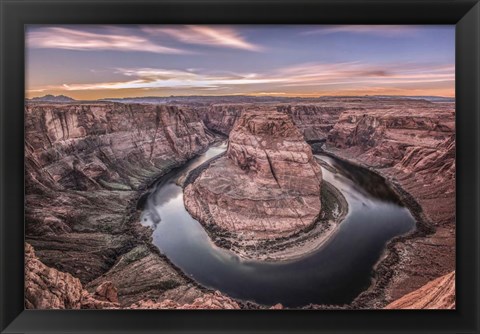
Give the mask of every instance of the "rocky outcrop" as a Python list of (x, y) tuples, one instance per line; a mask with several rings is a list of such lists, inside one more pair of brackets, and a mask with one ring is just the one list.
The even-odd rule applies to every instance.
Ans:
[[(185, 284), (167, 292), (155, 300), (150, 299), (140, 299), (131, 304), (124, 302), (120, 305), (117, 287), (111, 281), (105, 280), (89, 292), (82, 284), (78, 278), (45, 265), (36, 257), (33, 247), (26, 242), (25, 247), (25, 308), (30, 309), (117, 309), (121, 307), (128, 309), (240, 309), (240, 305), (235, 301), (217, 291), (213, 292), (203, 292), (194, 287)], [(146, 294), (146, 298), (151, 298), (156, 295), (150, 291), (150, 295)], [(130, 273), (134, 268), (130, 267)], [(160, 280), (155, 284), (161, 284)]]
[(119, 307), (116, 289), (111, 282), (105, 282), (92, 294), (83, 289), (82, 285), (79, 279), (68, 273), (62, 272), (44, 265), (36, 256), (32, 246), (27, 243), (25, 245), (25, 308), (30, 309), (94, 309), (117, 308)]
[[(128, 252), (118, 257), (117, 261), (109, 270), (99, 277), (85, 285), (89, 291), (95, 291), (106, 281), (115, 282), (115, 285), (118, 290), (118, 298), (121, 305), (126, 306), (144, 299), (153, 299), (157, 300), (170, 299), (179, 302), (191, 302), (193, 299), (201, 297), (203, 293), (197, 286), (193, 286), (190, 281), (181, 274), (163, 257), (156, 252), (152, 252), (149, 247), (151, 245), (141, 245), (134, 248)], [(188, 295), (188, 299), (183, 299)]]
[[(341, 115), (338, 122), (329, 134), (326, 146), (326, 150), (340, 157), (376, 170), (412, 197), (413, 212), (417, 219), (424, 222), (416, 232), (414, 238), (405, 238), (391, 246), (391, 252), (395, 253), (395, 263), (388, 263), (386, 270), (397, 273), (386, 285), (383, 298), (388, 303), (419, 288), (433, 278), (449, 273), (455, 266), (455, 112), (453, 103), (434, 103), (422, 100), (394, 99), (367, 99), (360, 109), (350, 108)], [(373, 304), (366, 307), (375, 307), (379, 304)]]
[(438, 278), (426, 284), (420, 288), (402, 297), (386, 306), (385, 309), (455, 309), (455, 270), (453, 272)]
[(212, 224), (246, 239), (267, 239), (290, 235), (313, 224), (319, 216), (321, 207), (320, 198), (320, 186), (322, 178), (320, 167), (313, 157), (311, 150), (304, 140), (302, 135), (294, 125), (289, 115), (275, 111), (255, 112), (247, 111), (239, 118), (229, 136), (229, 145), (225, 156), (215, 161), (191, 184), (185, 188), (185, 205), (191, 214), (205, 224)]
[(65, 309), (63, 308), (77, 309), (81, 308), (82, 286), (79, 279), (75, 278), (71, 275), (46, 266), (36, 257), (33, 249), (30, 244), (25, 244), (25, 307), (31, 309)]

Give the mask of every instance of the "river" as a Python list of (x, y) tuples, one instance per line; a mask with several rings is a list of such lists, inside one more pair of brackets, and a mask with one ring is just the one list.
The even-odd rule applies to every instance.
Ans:
[(325, 155), (315, 155), (322, 163), (323, 178), (342, 192), (349, 206), (347, 215), (332, 238), (323, 246), (313, 252), (295, 260), (279, 262), (265, 262), (242, 259), (230, 251), (214, 245), (200, 223), (191, 217), (184, 207), (182, 187), (176, 184), (177, 178), (226, 150), (226, 143), (213, 145), (203, 154), (193, 159), (183, 167), (168, 174), (153, 186), (141, 216), (142, 224), (154, 227), (153, 242), (169, 259), (187, 275), (204, 286), (219, 290), (232, 297), (268, 305), (280, 303), (288, 307), (300, 307), (311, 303), (338, 305), (347, 304), (370, 285), (374, 265), (379, 259), (388, 241), (394, 237), (406, 233), (415, 227), (415, 221), (408, 209), (404, 207), (396, 195), (378, 175), (350, 164)]

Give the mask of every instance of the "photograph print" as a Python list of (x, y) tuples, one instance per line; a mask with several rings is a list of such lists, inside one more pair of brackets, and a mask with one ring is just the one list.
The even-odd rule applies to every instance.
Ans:
[(25, 29), (25, 283), (25, 309), (163, 309), (266, 310), (354, 310), (455, 309), (456, 200), (455, 85), (455, 25), (164, 25), (27, 25)]

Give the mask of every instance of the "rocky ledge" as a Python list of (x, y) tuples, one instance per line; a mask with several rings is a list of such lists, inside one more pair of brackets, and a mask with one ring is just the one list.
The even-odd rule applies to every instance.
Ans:
[(314, 158), (311, 149), (293, 123), (289, 115), (270, 110), (261, 113), (247, 111), (239, 118), (230, 134), (227, 154), (213, 162), (198, 176), (196, 180), (185, 188), (185, 206), (193, 216), (206, 225), (214, 225), (224, 230), (232, 232), (241, 239), (272, 239), (291, 235), (312, 225), (318, 218), (321, 210), (320, 191), (322, 176), (320, 167)]

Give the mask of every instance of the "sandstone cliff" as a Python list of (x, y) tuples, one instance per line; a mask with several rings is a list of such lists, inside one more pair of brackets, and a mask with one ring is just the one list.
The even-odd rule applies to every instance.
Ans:
[(385, 309), (455, 309), (455, 270), (453, 272), (438, 278), (426, 284), (420, 288), (402, 297), (386, 306)]
[(320, 104), (299, 104), (281, 105), (277, 106), (277, 110), (289, 114), (292, 118), (295, 124), (302, 134), (303, 134), (306, 141), (325, 141), (329, 133), (336, 123), (340, 114), (347, 108), (343, 105), (336, 105), (336, 103), (322, 103)]
[(247, 111), (239, 118), (229, 136), (229, 145), (226, 156), (215, 161), (191, 184), (185, 188), (185, 205), (191, 214), (205, 224), (213, 224), (225, 230), (233, 232), (239, 237), (247, 239), (267, 239), (290, 235), (314, 223), (319, 215), (321, 207), (320, 198), (320, 186), (322, 178), (320, 167), (314, 159), (310, 148), (288, 115), (274, 111), (265, 111), (261, 113)]
[(222, 134), (228, 136), (234, 125), (237, 119), (238, 119), (242, 112), (248, 109), (249, 105), (245, 104), (214, 104), (210, 106), (205, 108), (198, 108), (197, 111), (202, 119), (206, 127), (212, 130)]
[(136, 189), (145, 179), (160, 172), (167, 167), (189, 158), (194, 154), (208, 146), (212, 138), (196, 115), (171, 106), (104, 104), (83, 104), (55, 105), (33, 104), (26, 107), (26, 146), (27, 176), (30, 182), (37, 182), (44, 186), (53, 185), (60, 189), (75, 190), (93, 190), (97, 189), (118, 190)]
[[(119, 278), (115, 283), (119, 289), (118, 293), (121, 306), (139, 300), (145, 295), (158, 296), (171, 288), (190, 284), (169, 263), (156, 252), (150, 242), (151, 232), (137, 223), (135, 204), (139, 189), (158, 176), (181, 164), (204, 149), (212, 142), (213, 138), (197, 115), (176, 107), (147, 105), (128, 105), (109, 103), (69, 104), (34, 104), (26, 104), (25, 151), (26, 171), (26, 240), (34, 246), (38, 257), (47, 265), (76, 277), (90, 289), (95, 289), (108, 279), (113, 267)], [(157, 276), (149, 282), (136, 280), (135, 277), (147, 277), (147, 272)], [(124, 265), (129, 261), (137, 261), (134, 267)], [(133, 280), (137, 283), (128, 285)]]
[(254, 110), (261, 112), (268, 111), (276, 108), (280, 112), (289, 114), (297, 127), (304, 136), (305, 140), (310, 141), (324, 141), (327, 137), (328, 133), (332, 129), (341, 113), (349, 106), (338, 99), (327, 99), (321, 103), (316, 103), (264, 104), (214, 104), (208, 107), (194, 108), (204, 122), (207, 128), (228, 136), (235, 123), (242, 113), (247, 110), (251, 111)]
[(387, 284), (384, 297), (387, 302), (393, 301), (423, 285), (433, 278), (450, 272), (455, 266), (455, 117), (454, 103), (434, 103), (422, 100), (390, 99), (379, 101), (368, 99), (357, 108), (352, 107), (342, 113), (337, 123), (329, 134), (326, 149), (343, 158), (374, 169), (412, 196), (412, 200), (419, 204), (414, 211), (416, 218), (425, 222), (416, 233), (416, 237), (403, 240), (390, 247), (395, 254), (395, 263), (388, 263), (384, 269), (391, 272), (399, 272)]

